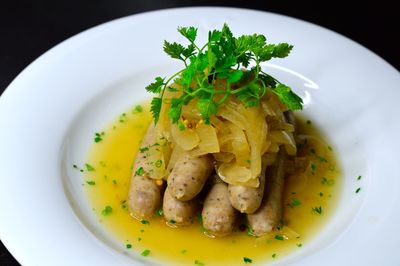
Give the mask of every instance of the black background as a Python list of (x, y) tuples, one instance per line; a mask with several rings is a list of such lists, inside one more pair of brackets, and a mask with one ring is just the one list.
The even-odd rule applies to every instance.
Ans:
[[(60, 0), (37, 0), (35, 1), (1, 1), (0, 6), (0, 92), (1, 94), (11, 81), (31, 62), (47, 50), (65, 39), (93, 26), (116, 18), (151, 10), (185, 6), (233, 6), (263, 10), (282, 14), (302, 19), (320, 25), (338, 32), (360, 43), (379, 55), (395, 67), (400, 70), (399, 35), (400, 34), (397, 7), (387, 1), (359, 1), (348, 1), (344, 3), (337, 1), (291, 1), (287, 0), (273, 1), (221, 1), (217, 0), (211, 1), (146, 1), (124, 0), (119, 1), (103, 0), (84, 1)], [(7, 251), (0, 241), (0, 266), (19, 265)], [(2, 216), (7, 214), (1, 212)]]

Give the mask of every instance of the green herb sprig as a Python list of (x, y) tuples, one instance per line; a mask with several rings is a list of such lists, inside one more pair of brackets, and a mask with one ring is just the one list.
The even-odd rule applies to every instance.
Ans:
[[(257, 106), (268, 89), (275, 93), (284, 104), (291, 110), (302, 109), (302, 99), (292, 91), (290, 87), (282, 83), (262, 70), (260, 64), (274, 58), (283, 58), (288, 56), (293, 46), (286, 43), (272, 44), (267, 43), (264, 34), (243, 35), (238, 38), (234, 37), (228, 25), (224, 24), (223, 29), (209, 31), (207, 44), (199, 46), (195, 43), (198, 29), (194, 27), (179, 27), (177, 31), (189, 41), (188, 46), (173, 42), (164, 41), (164, 51), (173, 59), (181, 60), (185, 67), (167, 79), (166, 78), (156, 77), (154, 82), (147, 86), (146, 90), (157, 95), (151, 101), (151, 110), (155, 123), (158, 121), (166, 90), (182, 92), (179, 97), (170, 99), (171, 106), (168, 111), (168, 116), (174, 124), (181, 120), (182, 107), (197, 98), (197, 108), (206, 124), (210, 124), (210, 118), (218, 113), (218, 108), (234, 94), (246, 107)], [(216, 79), (226, 79), (226, 89), (217, 89), (215, 86)], [(172, 82), (179, 86), (171, 87)]]

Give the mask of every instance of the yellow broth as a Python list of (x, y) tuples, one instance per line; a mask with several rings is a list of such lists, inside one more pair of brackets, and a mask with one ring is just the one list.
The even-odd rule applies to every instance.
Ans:
[(335, 210), (340, 191), (340, 173), (335, 159), (334, 152), (322, 135), (314, 127), (311, 122), (298, 119), (298, 132), (302, 140), (299, 143), (299, 155), (307, 157), (311, 162), (304, 173), (287, 176), (284, 197), (284, 224), (281, 229), (265, 237), (257, 238), (250, 236), (243, 225), (237, 227), (236, 231), (229, 236), (221, 238), (211, 238), (205, 235), (198, 220), (189, 226), (180, 228), (170, 228), (163, 218), (156, 215), (147, 222), (137, 221), (131, 217), (127, 208), (126, 200), (132, 171), (132, 166), (140, 142), (151, 120), (148, 103), (142, 109), (137, 106), (122, 114), (103, 131), (97, 133), (87, 161), (82, 164), (85, 178), (84, 184), (88, 198), (99, 221), (121, 242), (121, 246), (129, 252), (134, 252), (163, 263), (173, 265), (242, 265), (246, 262), (260, 263), (276, 260), (304, 247), (320, 230)]

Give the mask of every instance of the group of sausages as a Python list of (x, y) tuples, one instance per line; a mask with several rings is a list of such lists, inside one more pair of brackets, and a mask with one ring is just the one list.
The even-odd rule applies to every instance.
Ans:
[[(166, 189), (163, 181), (153, 179), (146, 173), (132, 176), (128, 199), (128, 204), (132, 216), (138, 219), (149, 219), (160, 207), (162, 202), (163, 215), (168, 223), (175, 226), (182, 226), (190, 224), (194, 219), (200, 204), (200, 200), (204, 198), (202, 212), (202, 224), (208, 235), (215, 236), (224, 236), (230, 234), (234, 229), (238, 214), (243, 213), (247, 215), (247, 219), (250, 230), (255, 236), (260, 236), (270, 232), (280, 222), (282, 214), (282, 196), (284, 185), (284, 175), (285, 153), (280, 151), (274, 164), (268, 168), (264, 167), (260, 177), (260, 184), (258, 188), (253, 188), (240, 185), (234, 185), (223, 182), (214, 172), (214, 163), (211, 155), (206, 155), (195, 157), (185, 154), (178, 160), (168, 177)], [(151, 125), (142, 142), (142, 146), (151, 145), (155, 134), (155, 127)], [(134, 170), (146, 164), (146, 158), (139, 156), (135, 159)]]

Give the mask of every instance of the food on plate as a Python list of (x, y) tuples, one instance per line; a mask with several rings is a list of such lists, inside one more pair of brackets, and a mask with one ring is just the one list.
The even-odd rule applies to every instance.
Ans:
[(188, 46), (172, 42), (164, 42), (164, 50), (170, 57), (183, 61), (183, 68), (168, 78), (157, 77), (146, 89), (156, 95), (149, 103), (143, 103), (124, 113), (107, 129), (95, 135), (95, 143), (85, 169), (86, 187), (94, 212), (98, 214), (100, 223), (110, 229), (123, 244), (122, 248), (175, 265), (210, 265), (214, 264), (227, 265), (273, 260), (303, 246), (315, 235), (334, 210), (340, 182), (339, 171), (332, 148), (310, 121), (294, 115), (294, 111), (302, 108), (302, 100), (288, 87), (267, 73), (263, 62), (276, 58), (286, 57), (293, 48), (288, 43), (269, 44), (263, 35), (256, 34), (234, 37), (226, 24), (222, 29), (209, 31), (207, 44), (201, 46), (196, 43), (197, 29), (193, 27), (184, 27), (177, 29), (188, 41)]
[[(153, 179), (147, 174), (140, 174), (147, 165), (147, 157), (138, 155), (136, 158), (134, 166), (138, 173), (133, 175), (128, 196), (128, 205), (130, 209), (133, 216), (139, 219), (146, 219), (152, 216), (159, 207), (161, 203), (161, 191), (162, 189), (161, 184), (157, 184), (157, 180)], [(156, 135), (156, 131), (154, 125), (150, 125), (148, 130), (142, 141), (142, 145), (148, 146), (154, 144), (152, 142)]]
[[(164, 179), (167, 183), (167, 194), (164, 198), (164, 203), (181, 207), (182, 215), (172, 214), (170, 207), (164, 214), (167, 221), (173, 220), (180, 225), (186, 224), (192, 215), (184, 216), (193, 210), (195, 203), (180, 204), (170, 197), (183, 202), (193, 200), (204, 189), (208, 194), (205, 199), (202, 213), (208, 215), (203, 218), (204, 226), (211, 235), (220, 236), (230, 233), (234, 225), (236, 213), (233, 208), (242, 213), (252, 214), (258, 210), (263, 199), (272, 195), (264, 195), (265, 174), (262, 168), (275, 163), (278, 151), (296, 158), (297, 151), (294, 134), (294, 126), (286, 121), (284, 113), (302, 108), (302, 99), (287, 86), (263, 71), (260, 64), (275, 57), (279, 58), (286, 57), (294, 47), (286, 43), (267, 44), (264, 36), (259, 34), (245, 35), (235, 38), (226, 23), (221, 31), (215, 30), (209, 32), (208, 41), (204, 46), (198, 46), (195, 42), (197, 35), (197, 29), (193, 27), (181, 27), (177, 29), (189, 42), (188, 46), (164, 41), (164, 51), (173, 58), (183, 61), (185, 68), (178, 72), (168, 79), (158, 77), (145, 89), (156, 94), (151, 103), (151, 109), (154, 121), (154, 134), (146, 138), (139, 151), (133, 174), (129, 199), (149, 197), (145, 200), (129, 201), (129, 206), (134, 217), (148, 217), (146, 208), (155, 206)], [(148, 191), (138, 192), (141, 188), (134, 189), (138, 180), (145, 184), (144, 177), (149, 184), (148, 178), (152, 179), (155, 188), (149, 190), (152, 195), (158, 194), (151, 199)], [(214, 171), (220, 180), (210, 188), (205, 187), (206, 182)], [(217, 205), (215, 200), (222, 200)]]
[(190, 224), (194, 220), (196, 213), (196, 208), (198, 204), (197, 199), (193, 198), (190, 200), (184, 201), (176, 199), (175, 197), (171, 195), (169, 186), (164, 193), (163, 206), (163, 213), (164, 217), (168, 223), (173, 226), (179, 226), (186, 225)]
[[(250, 214), (255, 212), (259, 208), (262, 201), (264, 195), (265, 181), (265, 170), (262, 171), (259, 177), (259, 187), (251, 187), (243, 185), (239, 185), (229, 184), (228, 189), (230, 202), (234, 208), (241, 212), (241, 213), (245, 213)], [(265, 168), (265, 166), (262, 167)]]
[(207, 232), (214, 236), (224, 236), (232, 233), (237, 215), (237, 210), (234, 209), (230, 202), (229, 198), (228, 185), (217, 177), (216, 176), (214, 183), (211, 187), (204, 201), (202, 213), (202, 217), (203, 225)]
[(275, 163), (267, 169), (268, 174), (266, 186), (267, 191), (262, 203), (255, 213), (249, 214), (247, 216), (249, 227), (252, 231), (255, 236), (261, 236), (272, 231), (274, 228), (278, 227), (281, 221), (282, 217), (283, 199), (283, 195), (285, 172), (285, 160), (286, 154), (282, 151), (280, 151), (277, 156)]
[(213, 169), (213, 162), (209, 155), (192, 156), (188, 154), (183, 154), (176, 162), (171, 172), (168, 177), (168, 185), (169, 191), (172, 196), (178, 200), (183, 201), (187, 201), (192, 199), (200, 193), (204, 186), (209, 176)]

